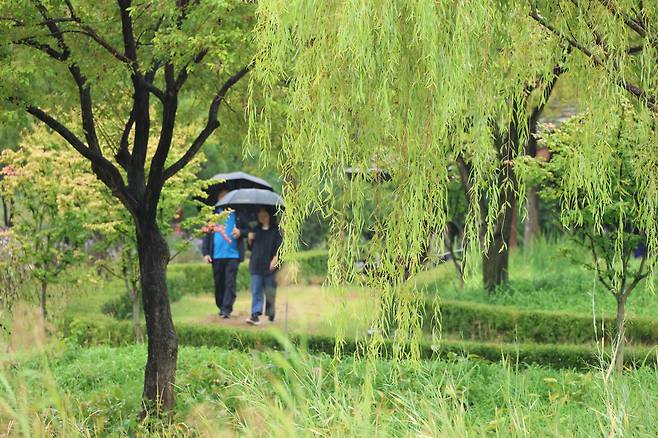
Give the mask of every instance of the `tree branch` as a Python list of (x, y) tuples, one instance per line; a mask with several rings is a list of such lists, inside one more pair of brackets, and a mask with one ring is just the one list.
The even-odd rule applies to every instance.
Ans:
[(49, 30), (52, 36), (56, 39), (64, 57), (66, 58), (70, 55), (70, 51), (64, 40), (63, 36), (59, 33), (59, 29), (56, 23), (52, 21), (47, 9), (40, 0), (33, 0), (35, 6), (39, 13), (45, 21), (43, 22)]
[[(95, 152), (98, 156), (102, 157), (102, 154), (96, 131), (91, 93), (86, 77), (82, 74), (79, 68), (76, 64), (72, 64), (67, 66), (78, 88), (82, 120), (82, 124), (89, 149)], [(70, 50), (64, 39), (57, 22), (50, 17), (47, 8), (38, 0), (34, 0), (35, 6), (44, 20), (46, 26), (50, 32), (52, 37), (56, 39), (62, 52), (62, 60), (66, 60), (70, 54)]]
[[(588, 57), (595, 67), (606, 68), (605, 63), (586, 47), (572, 37), (564, 35), (552, 25), (533, 8), (529, 15), (542, 26), (561, 39), (580, 51)], [(656, 105), (657, 100), (655, 96), (649, 94), (640, 88), (640, 87), (620, 78), (612, 78), (616, 84), (632, 94), (646, 105), (648, 109), (654, 112), (658, 112)]]
[(28, 105), (26, 108), (27, 112), (48, 126), (56, 132), (74, 148), (79, 153), (85, 158), (91, 162), (93, 171), (98, 177), (124, 204), (133, 214), (136, 209), (137, 203), (127, 192), (121, 175), (117, 168), (109, 161), (101, 155), (88, 147), (72, 132), (57, 120), (38, 107)]
[(36, 42), (32, 37), (29, 37), (14, 41), (15, 44), (23, 45), (39, 50), (54, 59), (58, 61), (65, 61), (69, 56), (65, 53), (61, 53), (54, 49), (49, 45)]
[(134, 65), (136, 71), (138, 70), (137, 61), (137, 51), (132, 22), (129, 9), (130, 9), (132, 1), (130, 0), (117, 0), (119, 6), (122, 25), (122, 32), (124, 43), (124, 54)]
[(219, 107), (229, 90), (253, 68), (253, 62), (244, 67), (226, 81), (220, 89), (211, 104), (209, 109), (208, 118), (206, 125), (198, 135), (190, 147), (179, 160), (174, 163), (164, 171), (164, 180), (168, 179), (174, 175), (190, 162), (198, 152), (210, 135), (218, 128), (220, 124), (217, 118)]
[(82, 30), (81, 33), (89, 37), (96, 42), (102, 47), (111, 55), (118, 60), (132, 68), (134, 66), (133, 61), (123, 54), (97, 33), (91, 26), (78, 22)]
[(611, 284), (606, 281), (602, 274), (599, 263), (599, 258), (597, 254), (596, 247), (593, 237), (589, 233), (585, 232), (585, 236), (590, 239), (590, 247), (594, 261), (595, 265), (595, 270), (598, 278), (601, 283), (609, 290), (614, 292)]
[(646, 30), (641, 23), (633, 19), (619, 10), (613, 3), (611, 0), (599, 0), (599, 2), (611, 12), (615, 16), (622, 19), (626, 25), (634, 31), (639, 35), (644, 38), (647, 34)]
[(627, 296), (631, 293), (640, 282), (649, 275), (649, 272), (643, 272), (647, 258), (646, 251), (643, 255), (639, 268), (635, 275), (633, 280), (626, 290), (622, 291), (624, 295)]
[(151, 162), (148, 178), (145, 203), (147, 212), (155, 212), (162, 188), (164, 184), (165, 180), (163, 176), (165, 165), (172, 143), (178, 104), (178, 98), (175, 81), (174, 65), (170, 62), (165, 65), (164, 69), (166, 86), (165, 97), (163, 104), (162, 119), (160, 135), (157, 147)]
[(175, 88), (177, 91), (181, 89), (187, 79), (189, 74), (188, 69), (191, 64), (198, 64), (201, 62), (208, 52), (208, 49), (203, 49), (196, 55), (191, 62), (184, 65), (178, 75), (175, 81)]
[(116, 161), (121, 165), (124, 170), (127, 170), (131, 157), (128, 147), (130, 134), (134, 125), (135, 118), (134, 117), (134, 107), (131, 111), (129, 118), (126, 122), (119, 142), (119, 146), (115, 155)]

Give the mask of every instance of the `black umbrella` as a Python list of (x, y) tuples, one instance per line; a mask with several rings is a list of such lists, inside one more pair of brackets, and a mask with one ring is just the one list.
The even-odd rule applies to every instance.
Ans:
[(212, 205), (216, 202), (218, 193), (222, 190), (228, 190), (247, 189), (252, 188), (273, 191), (273, 187), (265, 180), (241, 171), (234, 172), (215, 174), (210, 180), (217, 180), (218, 182), (210, 185), (205, 190), (208, 195), (204, 202), (208, 205)]
[(220, 201), (216, 203), (216, 207), (225, 208), (232, 208), (238, 210), (254, 210), (261, 207), (265, 207), (271, 210), (283, 210), (285, 207), (283, 200), (278, 194), (270, 190), (249, 188), (247, 189), (240, 189), (232, 191), (225, 195)]

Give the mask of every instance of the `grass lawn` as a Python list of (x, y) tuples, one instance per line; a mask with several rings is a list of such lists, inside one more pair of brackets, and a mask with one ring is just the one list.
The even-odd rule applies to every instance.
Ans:
[[(490, 295), (482, 288), (481, 275), (479, 269), (467, 280), (464, 289), (460, 291), (453, 264), (447, 263), (419, 274), (416, 279), (417, 286), (431, 296), (437, 295), (444, 299), (469, 301), (481, 303), (510, 306), (532, 310), (561, 310), (592, 314), (593, 308), (597, 314), (614, 315), (616, 311), (616, 302), (612, 295), (596, 281), (595, 274), (570, 260), (560, 253), (559, 249), (562, 244), (549, 244), (540, 242), (535, 249), (526, 251), (518, 249), (512, 253), (510, 263), (510, 283)], [(648, 281), (644, 281), (633, 292), (629, 298), (626, 308), (627, 316), (658, 316), (658, 297), (650, 290)], [(658, 291), (658, 276), (654, 281), (654, 288)], [(587, 261), (587, 254), (582, 254), (581, 261)]]

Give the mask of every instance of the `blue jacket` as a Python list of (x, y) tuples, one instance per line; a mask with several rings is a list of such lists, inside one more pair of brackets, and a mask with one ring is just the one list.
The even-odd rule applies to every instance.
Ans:
[[(237, 243), (239, 255), (239, 260), (240, 262), (244, 260), (245, 252), (245, 239), (250, 231), (249, 226), (236, 211), (236, 228), (240, 230), (241, 235)], [(212, 231), (205, 234), (202, 243), (202, 252), (203, 256), (209, 255), (207, 256), (213, 257), (214, 251), (214, 238), (215, 232)]]

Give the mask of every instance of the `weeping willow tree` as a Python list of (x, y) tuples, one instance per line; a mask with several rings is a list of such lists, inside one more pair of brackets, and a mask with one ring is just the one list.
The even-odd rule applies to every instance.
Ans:
[[(635, 162), (633, 175), (643, 189), (639, 205), (627, 214), (646, 233), (650, 254), (655, 255), (657, 236), (658, 172), (647, 172), (645, 165), (656, 167), (653, 101), (630, 86), (625, 77), (633, 73), (646, 89), (655, 89), (655, 43), (649, 38), (637, 59), (629, 53), (636, 43), (622, 17), (604, 5), (585, 18), (586, 6), (575, 2), (548, 2), (540, 3), (468, 0), (437, 2), (421, 0), (324, 2), (307, 0), (273, 0), (259, 3), (256, 68), (251, 89), (263, 86), (267, 94), (282, 82), (287, 85), (288, 125), (281, 156), (285, 177), (288, 212), (283, 224), (287, 233), (284, 256), (294, 250), (303, 220), (310, 212), (322, 211), (331, 221), (330, 264), (331, 281), (338, 283), (354, 279), (353, 263), (358, 246), (358, 236), (367, 216), (362, 207), (372, 192), (365, 176), (348, 180), (341, 170), (349, 166), (366, 169), (375, 164), (388, 170), (395, 185), (393, 207), (377, 225), (371, 246), (379, 255), (379, 269), (369, 276), (368, 283), (381, 292), (382, 315), (392, 309), (397, 323), (396, 340), (406, 345), (418, 335), (421, 322), (417, 307), (420, 298), (404, 280), (407, 272), (417, 272), (429, 234), (446, 226), (448, 164), (461, 157), (468, 168), (469, 211), (464, 231), (470, 269), (476, 253), (487, 251), (496, 240), (496, 225), (516, 198), (524, 197), (526, 172), (520, 156), (528, 138), (532, 110), (531, 99), (545, 100), (547, 87), (556, 79), (555, 65), (568, 72), (584, 92), (581, 99), (592, 116), (584, 130), (591, 133), (606, 122), (606, 108), (617, 104), (630, 90), (637, 98), (636, 114), (641, 121), (643, 140), (635, 152), (645, 163)], [(603, 209), (612, 204), (611, 171), (600, 163), (607, 151), (597, 143), (589, 143), (565, 176), (570, 191), (587, 194), (587, 201)], [(605, 39), (609, 56), (594, 59), (559, 32), (576, 24), (584, 39), (599, 34)], [(270, 102), (252, 112), (252, 126), (268, 126)], [(252, 129), (255, 136), (267, 147), (267, 130)], [(481, 200), (499, 200), (483, 211)], [(560, 10), (561, 3), (571, 3), (564, 15)], [(345, 213), (348, 205), (353, 213), (348, 221)], [(565, 201), (564, 209), (575, 208)], [(654, 9), (645, 16), (656, 16)], [(575, 216), (564, 215), (566, 222)]]

